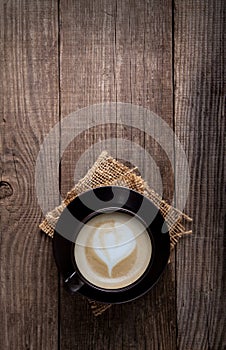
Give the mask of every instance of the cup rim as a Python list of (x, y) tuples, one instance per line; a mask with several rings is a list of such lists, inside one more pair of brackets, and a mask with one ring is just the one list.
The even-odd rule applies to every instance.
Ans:
[[(133, 282), (128, 284), (123, 287), (117, 288), (106, 288), (98, 286), (94, 284), (87, 279), (85, 277), (81, 272), (78, 266), (77, 265), (76, 260), (74, 254), (74, 248), (76, 243), (74, 243), (71, 247), (71, 258), (75, 269), (80, 279), (87, 285), (100, 291), (107, 291), (113, 293), (117, 293), (121, 291), (125, 291), (130, 289), (131, 288), (132, 288), (142, 280), (146, 275), (150, 269), (152, 265), (154, 257), (155, 251), (155, 243), (153, 239), (151, 231), (149, 227), (146, 228), (146, 229), (150, 238), (152, 247), (152, 251), (150, 259), (148, 263), (148, 265), (143, 273)], [(137, 218), (141, 223), (145, 224), (144, 220), (138, 215), (127, 209), (114, 207), (107, 207), (105, 208), (100, 210), (92, 213), (89, 217), (86, 217), (86, 220), (83, 222), (86, 223), (93, 218), (100, 214), (101, 214), (112, 211), (110, 210), (114, 208), (114, 212), (122, 212)], [(78, 235), (80, 231), (79, 229), (78, 233)]]

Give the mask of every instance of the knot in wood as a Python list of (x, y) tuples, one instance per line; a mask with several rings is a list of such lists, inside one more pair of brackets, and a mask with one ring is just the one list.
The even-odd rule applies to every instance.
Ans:
[(5, 181), (0, 181), (0, 199), (1, 199), (11, 196), (13, 194), (13, 190), (11, 185), (9, 185), (11, 184)]

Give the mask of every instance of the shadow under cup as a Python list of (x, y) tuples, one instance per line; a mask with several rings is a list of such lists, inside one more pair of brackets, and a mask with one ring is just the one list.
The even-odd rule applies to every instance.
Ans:
[[(59, 270), (63, 276), (65, 288), (72, 294), (77, 292), (89, 298), (100, 302), (111, 303), (121, 303), (133, 300), (146, 293), (158, 280), (168, 262), (170, 250), (170, 240), (164, 219), (157, 207), (147, 198), (135, 191), (119, 186), (108, 186), (97, 188), (86, 192), (76, 197), (67, 207), (60, 216), (54, 233), (53, 246), (54, 256)], [(122, 242), (122, 232), (125, 239)], [(110, 226), (113, 221), (114, 226)]]

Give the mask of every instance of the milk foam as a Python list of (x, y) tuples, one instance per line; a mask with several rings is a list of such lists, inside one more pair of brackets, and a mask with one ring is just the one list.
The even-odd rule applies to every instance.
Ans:
[(132, 283), (136, 280), (143, 274), (147, 267), (151, 258), (152, 248), (150, 237), (143, 224), (136, 218), (124, 213), (118, 212), (100, 214), (91, 219), (80, 231), (77, 238), (74, 251), (76, 263), (80, 271), (85, 278), (92, 283), (103, 288), (107, 288), (114, 289), (123, 287)]

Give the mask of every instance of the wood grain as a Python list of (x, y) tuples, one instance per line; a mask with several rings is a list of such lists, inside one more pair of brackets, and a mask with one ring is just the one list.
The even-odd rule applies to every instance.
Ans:
[[(178, 330), (178, 348), (183, 350), (198, 349), (224, 349), (226, 345), (224, 325), (225, 317), (225, 294), (223, 290), (224, 219), (223, 215), (225, 208), (224, 185), (224, 160), (223, 141), (225, 129), (224, 122), (224, 99), (225, 93), (223, 85), (224, 77), (223, 46), (224, 1), (175, 1), (175, 119), (176, 131), (186, 151), (189, 162), (191, 174), (190, 192), (187, 204), (186, 210), (193, 219), (193, 236), (181, 241), (177, 248), (177, 308)], [(176, 194), (178, 202), (184, 193), (180, 192)], [(183, 169), (176, 169), (179, 177)]]
[[(173, 125), (172, 63), (171, 12), (171, 3), (167, 1), (147, 1), (92, 1), (64, 1), (60, 3), (61, 32), (61, 98), (62, 126), (67, 118), (67, 114), (82, 107), (105, 102), (127, 102), (147, 107), (160, 114), (169, 125)], [(114, 306), (98, 318), (94, 318), (89, 306), (81, 296), (70, 297), (61, 289), (61, 322), (60, 349), (80, 349), (151, 349), (175, 349), (176, 343), (175, 282), (174, 268), (173, 263), (167, 270), (159, 284), (147, 295), (132, 303)], [(87, 114), (82, 118), (75, 118), (74, 132), (86, 124), (87, 130), (79, 135), (67, 148), (62, 158), (61, 176), (62, 182), (61, 187), (63, 195), (73, 184), (73, 174), (76, 166), (76, 172), (84, 173), (103, 149), (107, 148), (111, 154), (140, 166), (141, 174), (151, 179), (150, 171), (142, 154), (135, 149), (135, 144), (150, 151), (158, 164), (166, 158), (164, 154), (152, 140), (139, 130), (139, 125), (143, 125), (145, 121), (141, 114), (137, 124), (137, 129), (119, 125), (119, 115), (113, 114), (111, 123), (118, 122), (117, 128), (106, 123), (104, 115), (96, 116), (98, 123), (103, 123), (102, 127), (90, 128), (92, 122)], [(130, 141), (122, 149), (120, 141), (114, 141), (115, 136)], [(161, 172), (166, 184), (170, 180), (163, 166)], [(172, 193), (173, 178), (171, 179), (168, 196)], [(109, 144), (102, 142), (107, 138), (111, 139)], [(98, 140), (103, 143), (92, 147)], [(173, 142), (169, 147), (173, 153)], [(129, 115), (128, 123), (134, 117)]]
[[(0, 67), (1, 95), (0, 111), (1, 119), (1, 181), (0, 185), (1, 199), (0, 292), (1, 307), (0, 312), (0, 349), (56, 349), (58, 337), (58, 308), (57, 273), (52, 256), (51, 241), (39, 232), (38, 225), (42, 216), (36, 197), (34, 178), (36, 158), (44, 136), (58, 120), (58, 86), (57, 7), (54, 1), (37, 2), (24, 0), (16, 1), (1, 1), (0, 20), (1, 46)], [(51, 152), (59, 152), (59, 141), (55, 140), (57, 147)]]

